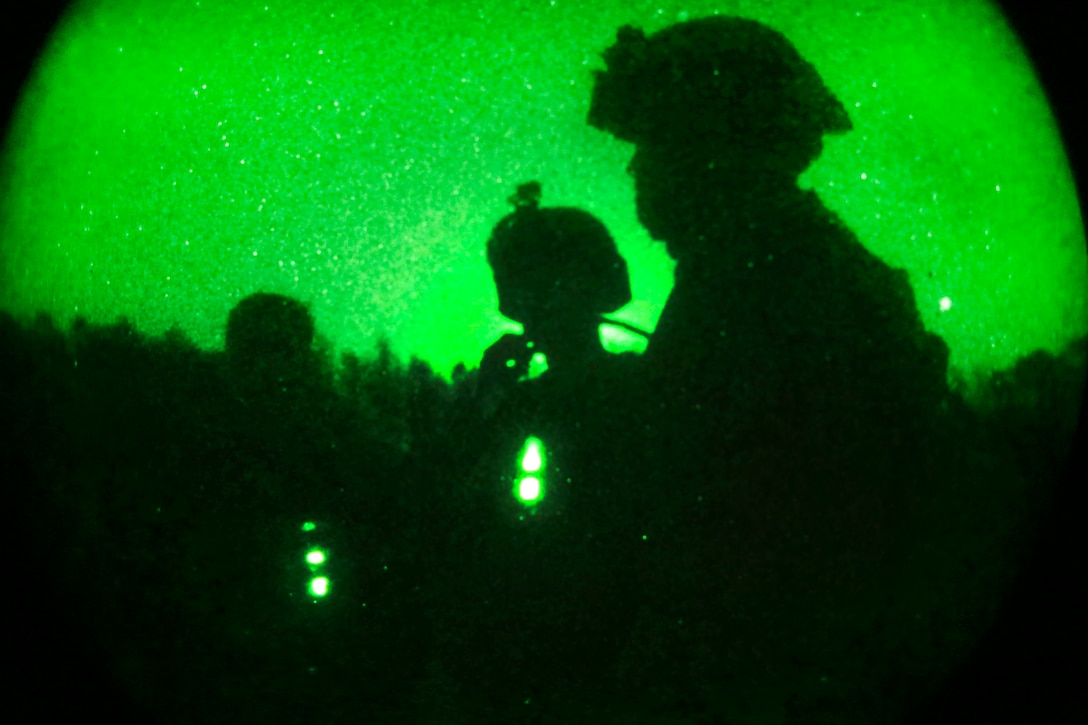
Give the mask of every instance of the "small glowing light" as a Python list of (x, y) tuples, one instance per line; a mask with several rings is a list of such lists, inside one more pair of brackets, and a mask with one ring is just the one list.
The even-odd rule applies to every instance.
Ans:
[(548, 369), (548, 365), (546, 357), (543, 353), (538, 352), (533, 354), (530, 360), (529, 369), (526, 377), (530, 380), (534, 379), (544, 374)]
[(319, 565), (325, 562), (326, 558), (325, 554), (319, 550), (314, 550), (307, 553), (306, 558), (307, 562), (314, 565)]
[(515, 367), (516, 363), (516, 360), (512, 359), (508, 359), (506, 362), (506, 367), (511, 368)]
[(328, 593), (329, 585), (329, 581), (327, 577), (316, 577), (310, 581), (310, 590), (312, 595), (316, 597), (323, 597)]
[(940, 309), (943, 311), (947, 311), (952, 307), (952, 303), (950, 297), (943, 297), (940, 301)]
[(519, 496), (523, 501), (530, 502), (539, 499), (541, 487), (539, 479), (535, 477), (526, 477), (520, 481), (518, 491)]
[(301, 527), (302, 531), (307, 532), (312, 531), (316, 528), (316, 524), (312, 522), (304, 522)]
[(523, 470), (530, 473), (540, 471), (542, 464), (541, 442), (535, 438), (529, 438), (526, 444), (525, 452), (522, 458), (521, 465)]

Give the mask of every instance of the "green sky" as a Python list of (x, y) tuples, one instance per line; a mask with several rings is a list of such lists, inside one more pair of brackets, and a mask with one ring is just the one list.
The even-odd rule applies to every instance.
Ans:
[(504, 327), (483, 247), (516, 184), (535, 178), (543, 183), (545, 205), (583, 206), (608, 224), (630, 266), (635, 301), (617, 316), (652, 328), (671, 287), (671, 263), (637, 223), (626, 165), (633, 148), (586, 125), (592, 74), (619, 26), (631, 22), (651, 32), (679, 20), (720, 12), (758, 19), (784, 32), (820, 72), (852, 116), (854, 132), (827, 140), (824, 156), (804, 178), (883, 260), (909, 271), (925, 324), (948, 340), (957, 369), (1000, 367), (1037, 348), (1052, 350), (1088, 330), (1088, 257), (1071, 174), (1047, 102), (1016, 39), (990, 4), (977, 0), (690, 2), (623, 0), (369, 0), (365, 3), (322, 0), (123, 0), (78, 3), (57, 32), (27, 89), (0, 161), (0, 307), (26, 316), (42, 309), (67, 322), (75, 313), (103, 323), (123, 315), (151, 334), (179, 325), (204, 347), (221, 347), (228, 312), (241, 297), (259, 290), (286, 293), (309, 303), (323, 335), (338, 347), (365, 352), (385, 333), (401, 355), (418, 354), (446, 374), (458, 360), (473, 365)]

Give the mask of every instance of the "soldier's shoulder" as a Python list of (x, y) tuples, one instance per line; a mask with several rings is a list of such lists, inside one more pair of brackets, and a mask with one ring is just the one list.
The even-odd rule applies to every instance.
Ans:
[[(864, 286), (884, 295), (899, 296), (905, 294), (914, 299), (909, 275), (906, 269), (892, 265), (868, 248), (856, 234), (837, 213), (817, 201), (819, 208), (811, 216), (822, 229), (832, 256), (842, 270)], [(811, 199), (817, 199), (813, 193)]]

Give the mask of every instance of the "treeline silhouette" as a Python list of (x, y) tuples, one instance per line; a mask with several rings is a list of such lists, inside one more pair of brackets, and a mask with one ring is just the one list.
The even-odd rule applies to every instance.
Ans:
[[(566, 515), (524, 537), (508, 482), (526, 431), (509, 421), (477, 413), (474, 373), (448, 384), (419, 359), (401, 364), (383, 342), (372, 359), (346, 353), (337, 365), (313, 346), (313, 320), (301, 303), (277, 295), (254, 295), (234, 308), (223, 353), (200, 350), (177, 330), (151, 338), (124, 321), (101, 326), (77, 320), (64, 332), (44, 315), (27, 325), (0, 313), (5, 480), (18, 486), (23, 548), (33, 551), (22, 588), (35, 615), (50, 614), (32, 653), (54, 678), (64, 666), (97, 668), (80, 673), (90, 699), (109, 686), (153, 720), (210, 721), (454, 722), (511, 721), (534, 709), (532, 699), (555, 700), (555, 712), (597, 712), (579, 721), (698, 722), (707, 706), (681, 694), (684, 668), (699, 669), (699, 640), (684, 645), (685, 660), (670, 661), (666, 653), (679, 646), (640, 602), (671, 596), (654, 554), (639, 553), (634, 506), (603, 506), (595, 496), (623, 496), (645, 505), (667, 501), (670, 491), (641, 491), (631, 466), (643, 467), (646, 482), (663, 480), (618, 432), (613, 451), (576, 464), (593, 470), (601, 489), (564, 501)], [(1057, 474), (1076, 420), (1086, 347), (1082, 338), (1058, 356), (1037, 352), (994, 376), (941, 433), (970, 464), (970, 475), (929, 487), (919, 481), (919, 544), (896, 573), (914, 572), (917, 600), (892, 604), (942, 617), (976, 617), (971, 601), (945, 611), (926, 602), (962, 595), (952, 583), (989, 568), (994, 586), (1006, 581), (1022, 550), (1012, 546), (1046, 510), (1045, 482)], [(939, 671), (957, 648), (938, 639), (974, 634), (964, 622), (907, 625), (892, 618), (888, 630), (853, 631), (855, 651), (835, 650), (845, 661), (867, 650), (884, 683), (894, 673), (903, 693), (887, 687), (869, 697), (907, 701), (927, 684), (906, 662), (923, 662)], [(305, 554), (312, 547), (327, 553), (328, 597), (311, 597)], [(742, 582), (732, 606), (759, 628), (758, 614), (774, 602), (746, 603)], [(822, 693), (801, 693), (795, 707), (838, 706), (830, 686)], [(596, 516), (600, 541), (588, 547), (573, 532)], [(996, 469), (1011, 464), (1028, 486), (1003, 486)], [(709, 648), (732, 635), (691, 632)], [(616, 411), (604, 408), (584, 426), (603, 425)]]

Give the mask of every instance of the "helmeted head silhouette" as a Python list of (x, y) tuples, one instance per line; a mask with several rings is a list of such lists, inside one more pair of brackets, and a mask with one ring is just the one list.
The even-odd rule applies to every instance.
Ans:
[(720, 152), (737, 151), (756, 157), (774, 157), (801, 172), (818, 153), (822, 135), (844, 133), (853, 128), (847, 113), (816, 72), (781, 33), (750, 19), (715, 16), (673, 25), (647, 37), (642, 30), (626, 25), (617, 32), (617, 42), (602, 55), (608, 70), (597, 72), (588, 123), (621, 139), (640, 145), (672, 145), (694, 140), (703, 147), (724, 144)]
[(232, 374), (238, 379), (247, 378), (249, 385), (264, 388), (289, 380), (296, 381), (312, 373), (313, 352), (312, 348), (315, 332), (314, 320), (308, 308), (297, 300), (283, 295), (259, 292), (242, 299), (230, 312), (226, 333), (226, 351)]
[(312, 315), (303, 303), (283, 295), (259, 292), (248, 296), (238, 303), (230, 312), (226, 334), (226, 346), (228, 355), (235, 357), (249, 357), (269, 355), (292, 356), (309, 350), (314, 338), (314, 321)]
[(574, 208), (539, 208), (541, 189), (536, 181), (519, 186), (518, 192), (510, 199), (517, 209), (501, 220), (495, 228), (487, 244), (487, 254), (498, 292), (500, 313), (523, 324), (526, 328), (549, 324), (557, 318), (595, 318), (617, 310), (631, 301), (631, 293), (626, 264), (604, 224), (587, 212)]
[(618, 30), (616, 43), (602, 55), (608, 69), (597, 73), (587, 122), (637, 146), (628, 171), (634, 176), (638, 218), (653, 238), (666, 243), (669, 254), (679, 261), (699, 255), (718, 254), (725, 248), (707, 241), (723, 217), (778, 217), (797, 190), (797, 177), (820, 155), (824, 134), (845, 133), (852, 128), (849, 116), (812, 67), (780, 32), (748, 19), (714, 16), (670, 26), (650, 36), (628, 25)]

